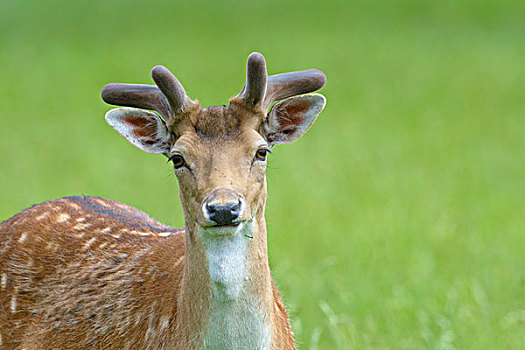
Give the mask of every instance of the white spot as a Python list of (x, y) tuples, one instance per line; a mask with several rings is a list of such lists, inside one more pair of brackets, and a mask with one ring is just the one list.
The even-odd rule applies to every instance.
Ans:
[(7, 282), (7, 274), (5, 273), (3, 273), (1, 279), (1, 288), (4, 289), (5, 289)]
[(173, 266), (175, 267), (176, 266), (182, 261), (184, 260), (184, 255), (182, 256), (175, 262)]
[(100, 231), (100, 233), (105, 234), (110, 232), (111, 231), (111, 227), (107, 227), (103, 229)]
[(82, 209), (81, 208), (78, 204), (71, 202), (67, 202), (67, 206), (68, 204), (69, 206), (74, 208), (78, 210), (78, 209)]
[[(11, 299), (10, 306), (12, 314), (13, 313), (17, 312), (16, 311), (16, 300), (17, 302), (16, 294), (14, 294)], [(16, 293), (16, 290), (13, 292)]]
[(95, 199), (96, 202), (101, 205), (106, 207), (110, 206), (104, 201), (99, 199)]
[(82, 230), (87, 228), (93, 225), (89, 224), (90, 223), (79, 223), (77, 224), (73, 227), (73, 229), (78, 230)]
[(167, 316), (163, 316), (160, 323), (160, 328), (163, 329), (167, 328), (169, 324), (169, 317)]
[(105, 243), (100, 244), (98, 248), (102, 249), (103, 248), (109, 243), (107, 242), (103, 242)]
[(142, 236), (149, 236), (152, 234), (149, 232), (145, 232), (133, 230), (128, 233)]
[(141, 312), (139, 312), (136, 317), (135, 324), (136, 326), (137, 324), (138, 326), (139, 322), (140, 324), (143, 318), (143, 313)]
[(61, 213), (57, 218), (57, 222), (62, 223), (60, 222), (65, 222), (70, 219), (70, 218), (69, 214), (65, 213)]
[(88, 241), (84, 243), (82, 250), (84, 251), (88, 249), (89, 249), (89, 248), (93, 243), (96, 239), (95, 237), (92, 238), (88, 240)]
[(54, 242), (50, 242), (46, 245), (46, 249), (51, 250), (54, 252), (56, 252), (57, 251), (59, 246), (58, 245), (58, 244)]
[(49, 217), (49, 212), (44, 212), (44, 213), (40, 215), (35, 218), (36, 221), (39, 221), (47, 217), (48, 215)]
[(86, 218), (84, 217), (80, 217), (76, 219), (76, 222), (82, 222), (86, 220)]
[(19, 243), (23, 243), (27, 238), (27, 233), (25, 232), (23, 232), (18, 240)]
[(118, 239), (119, 237), (120, 239), (120, 235), (119, 234), (116, 234), (112, 235), (113, 237)]
[(153, 301), (150, 307), (150, 310), (148, 320), (148, 329), (145, 336), (145, 339), (148, 340), (148, 338), (153, 337), (156, 333), (154, 325), (155, 321), (156, 312), (155, 311), (156, 301)]
[(150, 327), (149, 327), (145, 335), (145, 340), (147, 341), (149, 338), (154, 336), (155, 335), (155, 331), (154, 328)]
[(156, 234), (159, 236), (164, 237), (166, 237), (172, 235), (173, 232), (161, 232)]

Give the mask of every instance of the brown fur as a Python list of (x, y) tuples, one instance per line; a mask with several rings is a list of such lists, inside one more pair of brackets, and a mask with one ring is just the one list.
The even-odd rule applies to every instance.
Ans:
[[(6, 276), (0, 287), (0, 321), (1, 349), (186, 349), (176, 336), (178, 301), (183, 272), (185, 255), (184, 230), (168, 227), (152, 219), (142, 212), (124, 204), (96, 197), (70, 197), (39, 204), (0, 224), (0, 276)], [(286, 325), (276, 341), (276, 348), (284, 349), (293, 347), (287, 316), (277, 291), (274, 286), (275, 314)]]

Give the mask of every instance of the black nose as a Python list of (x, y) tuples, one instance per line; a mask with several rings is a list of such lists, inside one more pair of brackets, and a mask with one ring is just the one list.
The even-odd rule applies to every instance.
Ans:
[(209, 219), (213, 221), (218, 225), (227, 225), (232, 224), (234, 220), (238, 219), (240, 214), (241, 202), (240, 201), (232, 203), (229, 203), (225, 205), (222, 205), (210, 203), (206, 204), (206, 208)]

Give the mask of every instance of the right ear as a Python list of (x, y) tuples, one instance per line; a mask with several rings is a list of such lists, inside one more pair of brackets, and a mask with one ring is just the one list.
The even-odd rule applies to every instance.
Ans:
[(140, 109), (123, 107), (110, 110), (106, 113), (105, 118), (108, 124), (112, 127), (127, 140), (136, 147), (146, 152), (154, 154), (167, 153), (170, 151), (170, 134), (164, 121), (155, 113)]

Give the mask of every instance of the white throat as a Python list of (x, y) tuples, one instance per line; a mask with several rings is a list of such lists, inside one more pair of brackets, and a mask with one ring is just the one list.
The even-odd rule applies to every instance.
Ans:
[(247, 290), (247, 285), (250, 281), (251, 262), (248, 256), (248, 247), (255, 233), (252, 220), (231, 229), (235, 232), (231, 235), (217, 235), (217, 228), (205, 229), (199, 227), (198, 234), (203, 245), (207, 262), (211, 286), (211, 295), (210, 314), (205, 337), (202, 345), (202, 349), (270, 349), (272, 336), (271, 331), (271, 317), (263, 307), (263, 301), (261, 296)]

